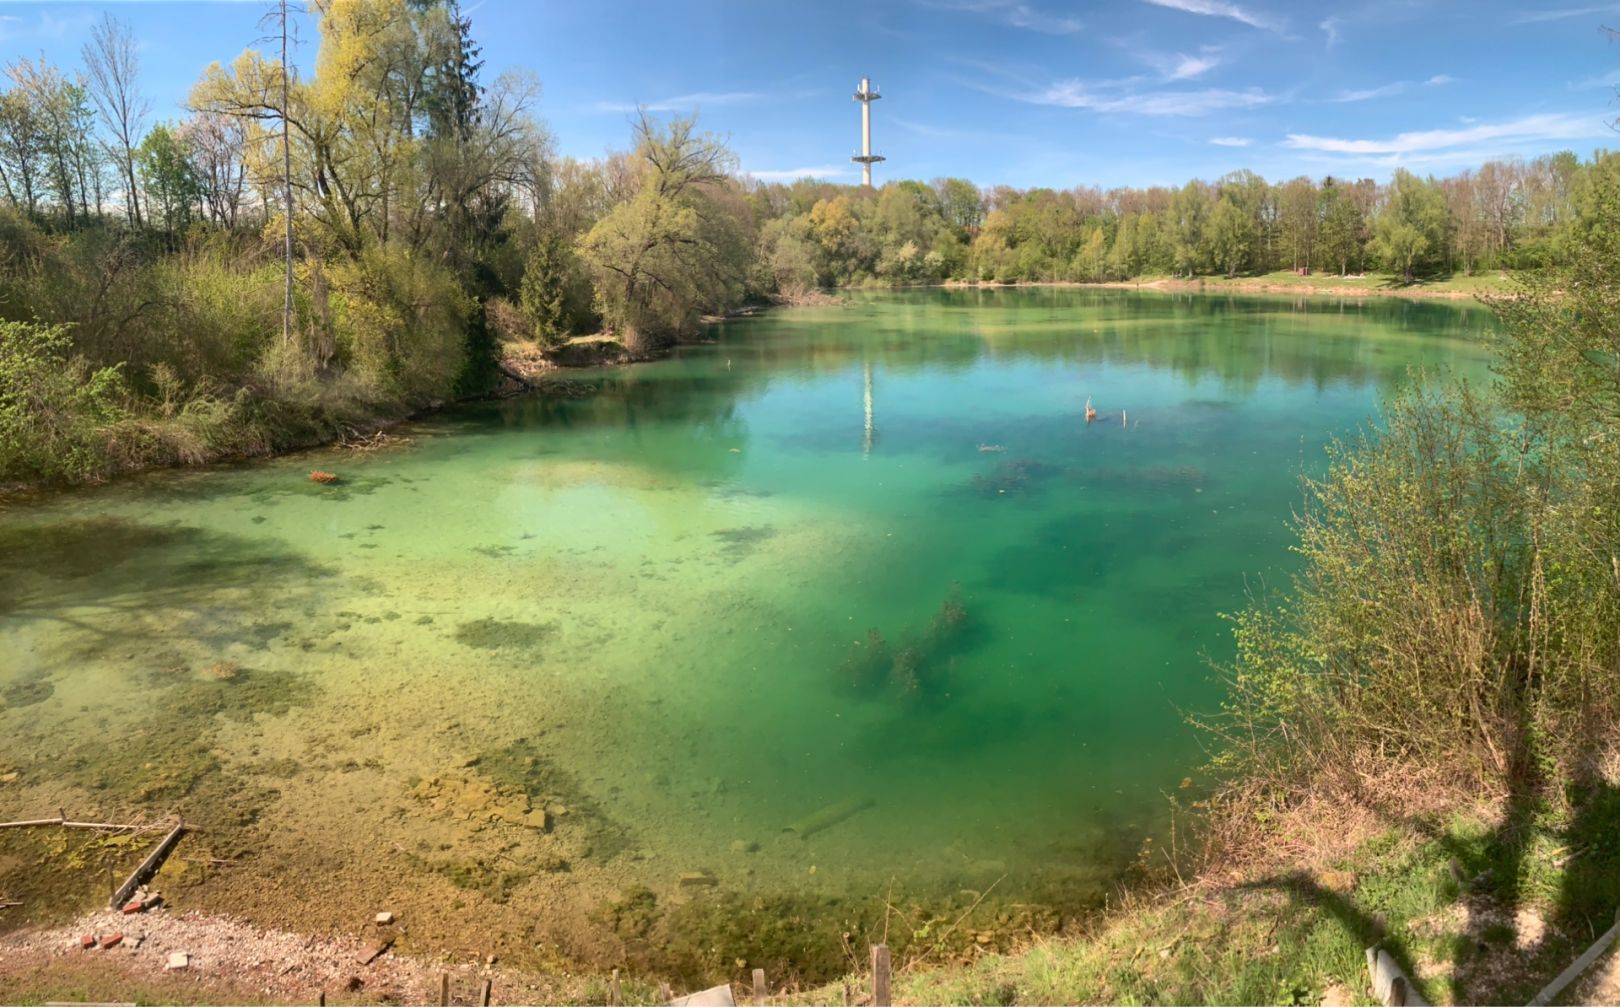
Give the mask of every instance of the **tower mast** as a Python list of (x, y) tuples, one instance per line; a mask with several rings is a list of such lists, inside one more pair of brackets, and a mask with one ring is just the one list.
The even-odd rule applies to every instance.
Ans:
[(871, 85), (869, 78), (862, 78), (859, 90), (853, 95), (853, 99), (862, 103), (862, 153), (851, 158), (852, 162), (861, 163), (863, 167), (863, 186), (872, 187), (872, 176), (871, 167), (872, 163), (885, 160), (884, 156), (872, 155), (871, 144), (871, 102), (881, 99), (881, 95)]

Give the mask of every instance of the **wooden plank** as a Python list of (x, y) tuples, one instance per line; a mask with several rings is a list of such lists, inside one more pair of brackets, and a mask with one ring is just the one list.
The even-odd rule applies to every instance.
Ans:
[(1549, 1003), (1583, 972), (1608, 950), (1609, 946), (1620, 937), (1620, 909), (1617, 909), (1616, 923), (1607, 931), (1577, 959), (1531, 999), (1529, 1007), (1544, 1007)]
[(891, 992), (891, 959), (890, 950), (886, 944), (871, 945), (871, 961), (873, 996), (872, 1007), (892, 1007)]
[(116, 910), (122, 908), (140, 885), (150, 878), (158, 869), (186, 827), (182, 818), (177, 815), (172, 829), (157, 845), (149, 855), (114, 894), (110, 902), (110, 907)]

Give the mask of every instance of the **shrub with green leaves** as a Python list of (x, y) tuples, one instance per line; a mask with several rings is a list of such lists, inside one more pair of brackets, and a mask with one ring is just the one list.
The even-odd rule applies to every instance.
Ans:
[(0, 320), (0, 483), (52, 481), (93, 478), (105, 472), (105, 455), (101, 429), (124, 416), (125, 387), (120, 366), (93, 368), (71, 355), (68, 327)]

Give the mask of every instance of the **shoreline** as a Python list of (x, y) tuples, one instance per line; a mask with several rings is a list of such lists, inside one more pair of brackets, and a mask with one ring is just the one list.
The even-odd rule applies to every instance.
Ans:
[[(1163, 278), (1117, 281), (1037, 281), (1010, 283), (987, 281), (948, 281), (923, 286), (947, 289), (1009, 289), (1032, 288), (1077, 289), (1115, 289), (1152, 292), (1210, 294), (1235, 293), (1352, 297), (1359, 298), (1381, 297), (1424, 300), (1479, 301), (1481, 292), (1413, 287), (1367, 287), (1344, 282), (1295, 284), (1270, 282), (1262, 279), (1206, 278), (1187, 279)], [(1505, 289), (1495, 292), (1495, 296), (1511, 297), (1513, 292)]]

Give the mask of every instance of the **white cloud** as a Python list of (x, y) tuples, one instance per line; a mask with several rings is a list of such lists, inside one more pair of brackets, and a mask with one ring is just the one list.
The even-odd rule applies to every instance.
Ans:
[(1199, 15), (1228, 18), (1256, 28), (1268, 30), (1278, 30), (1280, 26), (1271, 20), (1225, 0), (1142, 0), (1149, 4)]
[(1080, 31), (1084, 26), (1083, 22), (1074, 17), (1046, 13), (1018, 0), (918, 0), (923, 6), (987, 15), (1011, 26), (1048, 34), (1070, 34)]
[(0, 41), (12, 42), (34, 40), (56, 39), (87, 34), (96, 19), (95, 15), (87, 10), (58, 16), (48, 11), (39, 11), (33, 21), (18, 15), (0, 15)]
[(1450, 84), (1456, 82), (1456, 78), (1447, 74), (1438, 74), (1433, 76), (1424, 82), (1425, 86), (1441, 86)]
[(1464, 129), (1442, 129), (1401, 133), (1386, 139), (1348, 139), (1289, 133), (1284, 146), (1299, 150), (1345, 155), (1386, 156), (1393, 162), (1411, 159), (1416, 155), (1433, 155), (1448, 152), (1457, 153), (1459, 148), (1477, 148), (1483, 145), (1512, 146), (1529, 142), (1567, 140), (1600, 135), (1608, 131), (1602, 122), (1587, 117), (1562, 114), (1539, 114), (1499, 123), (1474, 125)]
[(698, 92), (641, 103), (598, 102), (596, 108), (602, 111), (621, 112), (633, 112), (639, 108), (651, 112), (679, 112), (707, 106), (743, 104), (764, 99), (766, 95), (755, 92)]
[(1251, 138), (1241, 137), (1213, 137), (1208, 140), (1209, 143), (1217, 146), (1239, 148), (1251, 146), (1252, 142)]
[(1016, 99), (1034, 104), (1087, 109), (1099, 112), (1162, 116), (1195, 116), (1225, 109), (1254, 107), (1271, 103), (1277, 99), (1258, 88), (1237, 91), (1225, 89), (1208, 89), (1193, 91), (1162, 91), (1099, 93), (1097, 87), (1078, 80), (1067, 80), (1054, 83), (1043, 90), (1010, 95)]
[(1341, 37), (1340, 29), (1344, 22), (1342, 18), (1337, 16), (1330, 16), (1319, 23), (1319, 28), (1328, 35), (1326, 46), (1331, 49), (1340, 41)]
[(1547, 22), (1583, 16), (1620, 12), (1620, 6), (1613, 4), (1606, 5), (1525, 12), (1510, 20), (1509, 24), (1523, 24)]
[(1401, 94), (1408, 88), (1409, 84), (1405, 81), (1399, 81), (1373, 88), (1357, 90), (1342, 90), (1334, 97), (1328, 100), (1338, 103), (1358, 102)]
[(1166, 80), (1175, 81), (1191, 79), (1202, 75), (1219, 64), (1219, 59), (1211, 55), (1199, 56), (1190, 56), (1182, 54), (1178, 54), (1176, 63), (1166, 75)]
[(1609, 88), (1620, 86), (1620, 70), (1614, 70), (1604, 74), (1586, 78), (1569, 84), (1570, 89), (1581, 90), (1599, 88)]
[(751, 169), (743, 173), (761, 181), (788, 181), (801, 178), (828, 179), (853, 175), (852, 169), (839, 165), (821, 165), (787, 169)]

